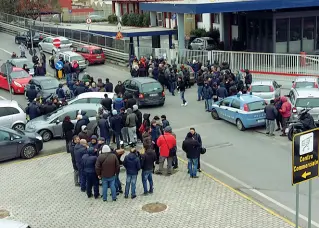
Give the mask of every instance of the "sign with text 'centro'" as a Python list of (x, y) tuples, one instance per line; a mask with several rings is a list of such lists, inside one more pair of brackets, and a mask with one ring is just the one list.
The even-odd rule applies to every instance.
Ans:
[(318, 171), (319, 167), (318, 164), (319, 144), (318, 146), (319, 140), (319, 128), (314, 129), (297, 134), (295, 134), (293, 139), (292, 156), (292, 185), (298, 184), (302, 182), (307, 181), (318, 176)]

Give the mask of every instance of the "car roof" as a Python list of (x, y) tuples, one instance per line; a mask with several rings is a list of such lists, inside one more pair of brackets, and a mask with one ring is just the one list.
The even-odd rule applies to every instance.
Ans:
[(200, 37), (200, 39), (209, 40), (214, 40), (210, 37)]
[(57, 54), (61, 55), (59, 54), (64, 54), (72, 56), (81, 56), (81, 55), (75, 52), (71, 51), (67, 51), (63, 52)]
[(141, 84), (156, 82), (158, 83), (158, 81), (152, 78), (146, 77), (136, 77), (138, 78), (133, 78), (130, 80), (135, 81)]
[(63, 108), (63, 110), (71, 111), (69, 110), (76, 110), (89, 109), (93, 109), (91, 110), (96, 109), (96, 110), (101, 106), (100, 104), (88, 103), (84, 105), (86, 106), (85, 107), (84, 109), (83, 104), (70, 104), (66, 106), (61, 107)]
[(32, 80), (38, 81), (41, 82), (39, 81), (53, 80), (58, 80), (56, 78), (52, 77), (47, 77), (39, 76), (36, 76), (32, 77)]
[(304, 81), (309, 82), (316, 82), (317, 81), (317, 77), (311, 76), (306, 76), (304, 77), (297, 77), (295, 80), (295, 82), (300, 82)]
[(83, 45), (85, 46), (81, 46), (81, 47), (89, 49), (101, 49), (101, 47), (90, 45)]
[(244, 103), (249, 103), (259, 101), (264, 101), (264, 99), (260, 98), (260, 97), (248, 94), (241, 94), (240, 96), (236, 95), (228, 97), (230, 98), (237, 99), (243, 102)]
[(114, 97), (114, 93), (106, 92), (87, 92), (83, 93), (77, 96), (77, 98), (81, 99), (84, 98), (104, 98), (104, 94), (108, 94), (109, 98), (110, 96)]
[(256, 81), (252, 82), (251, 86), (252, 84), (252, 86), (255, 85), (272, 85), (273, 83), (273, 81), (271, 80), (259, 80), (261, 81)]
[(25, 61), (32, 62), (26, 58), (12, 58), (8, 60), (15, 61)]
[(28, 227), (28, 225), (17, 221), (6, 219), (0, 219), (0, 227), (7, 228), (24, 228)]
[(318, 88), (300, 88), (296, 89), (292, 89), (297, 93), (298, 98), (316, 97), (319, 97), (319, 92)]
[(18, 106), (18, 102), (14, 100), (10, 101), (12, 100), (2, 99), (4, 100), (0, 100), (0, 107), (7, 107)]
[(14, 72), (20, 71), (24, 71), (24, 69), (17, 67), (13, 67), (12, 70)]

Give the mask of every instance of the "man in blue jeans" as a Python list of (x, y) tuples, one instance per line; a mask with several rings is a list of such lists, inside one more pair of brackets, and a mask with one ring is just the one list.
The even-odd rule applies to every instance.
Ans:
[(86, 140), (85, 139), (81, 139), (79, 144), (76, 144), (74, 148), (74, 154), (75, 162), (79, 172), (79, 177), (80, 181), (81, 191), (84, 192), (86, 191), (86, 176), (83, 169), (83, 164), (82, 159), (83, 155), (88, 153), (89, 146), (88, 145)]
[(179, 76), (178, 81), (178, 85), (177, 90), (179, 91), (183, 104), (182, 102), (181, 106), (187, 106), (188, 102), (186, 101), (184, 96), (186, 88), (186, 85), (181, 76), (180, 78)]
[(135, 148), (132, 148), (130, 152), (124, 159), (124, 160), (123, 164), (126, 169), (126, 173), (127, 175), (126, 179), (125, 194), (124, 198), (128, 198), (130, 188), (131, 186), (131, 197), (132, 199), (136, 198), (136, 184), (138, 172), (141, 168), (141, 165), (139, 155)]
[(197, 91), (198, 97), (197, 101), (200, 101), (202, 98), (203, 93), (204, 79), (202, 75), (199, 75), (197, 79)]
[(187, 135), (186, 139), (183, 141), (182, 148), (185, 153), (186, 151), (186, 155), (188, 159), (188, 167), (191, 179), (192, 178), (198, 178), (197, 173), (198, 157), (199, 159), (200, 153), (200, 149), (201, 147), (198, 141), (193, 138), (193, 135), (190, 131)]
[[(145, 152), (141, 157), (142, 176), (142, 180), (144, 192), (144, 195), (147, 195), (148, 193), (152, 194), (153, 192), (153, 180), (152, 176), (154, 164), (157, 159), (157, 157), (155, 152), (151, 147), (149, 148), (145, 148), (146, 151)], [(148, 188), (147, 181), (149, 182), (149, 190)]]
[(109, 187), (111, 190), (112, 200), (116, 202), (116, 194), (117, 196), (115, 184), (116, 176), (119, 172), (120, 171), (120, 167), (119, 162), (117, 156), (113, 153), (112, 153), (110, 148), (107, 144), (102, 147), (101, 153), (97, 159), (95, 166), (96, 174), (97, 174), (99, 179), (102, 179), (103, 197), (103, 202), (107, 201), (107, 192)]
[(205, 101), (205, 105), (206, 111), (210, 112), (212, 108), (212, 100), (213, 92), (212, 88), (208, 85), (208, 81), (205, 81), (204, 86), (202, 90), (203, 97)]

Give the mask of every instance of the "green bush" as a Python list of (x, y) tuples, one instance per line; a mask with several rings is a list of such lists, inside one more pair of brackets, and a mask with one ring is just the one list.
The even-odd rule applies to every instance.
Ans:
[(191, 35), (193, 35), (197, 37), (207, 37), (208, 35), (208, 31), (207, 33), (205, 29), (195, 29), (191, 31)]
[(129, 26), (138, 26), (139, 18), (139, 14), (132, 13), (128, 15), (128, 20), (129, 18), (128, 25)]
[(143, 25), (141, 26), (145, 27), (149, 27), (150, 25), (150, 14), (148, 13), (144, 13), (143, 16)]
[(219, 42), (220, 38), (220, 32), (218, 28), (211, 28), (209, 32), (208, 31), (208, 36), (212, 38), (212, 40), (213, 38), (215, 42)]
[(129, 18), (129, 13), (128, 15), (127, 13), (123, 15), (121, 19), (121, 24), (124, 26), (128, 26)]
[(150, 23), (150, 17), (148, 13), (141, 14), (131, 13), (129, 14), (124, 14), (122, 17), (121, 23), (123, 26), (127, 26), (144, 27), (148, 27)]
[(108, 19), (109, 23), (113, 24), (117, 24), (118, 23), (118, 19), (116, 15), (114, 14), (112, 14), (108, 16)]

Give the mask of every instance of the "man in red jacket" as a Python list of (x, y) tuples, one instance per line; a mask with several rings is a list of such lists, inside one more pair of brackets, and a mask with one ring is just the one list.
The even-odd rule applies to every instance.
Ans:
[(163, 174), (163, 166), (166, 159), (167, 159), (167, 175), (171, 175), (172, 173), (172, 166), (173, 156), (170, 156), (170, 155), (169, 151), (176, 146), (176, 139), (172, 133), (172, 128), (169, 126), (167, 126), (164, 130), (164, 135), (162, 135), (158, 138), (156, 143), (159, 148), (160, 152), (159, 163), (159, 170), (155, 173), (161, 175)]
[(289, 119), (291, 115), (291, 104), (288, 102), (286, 97), (281, 97), (282, 106), (281, 107), (279, 110), (279, 111), (282, 116), (282, 128), (283, 134), (282, 132), (281, 136), (287, 136), (285, 132), (287, 126), (287, 122)]

